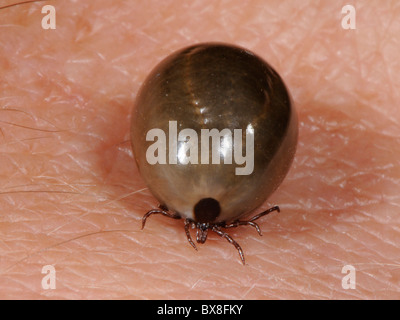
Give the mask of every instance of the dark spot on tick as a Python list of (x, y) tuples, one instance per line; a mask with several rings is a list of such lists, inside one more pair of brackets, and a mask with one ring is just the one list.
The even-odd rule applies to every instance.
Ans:
[(194, 208), (194, 213), (195, 219), (196, 221), (201, 223), (210, 222), (214, 221), (219, 215), (221, 211), (220, 205), (218, 201), (212, 198), (204, 198), (197, 202), (197, 203)]

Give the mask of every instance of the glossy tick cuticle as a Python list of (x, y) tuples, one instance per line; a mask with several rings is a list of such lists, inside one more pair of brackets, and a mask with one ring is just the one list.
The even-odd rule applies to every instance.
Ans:
[(279, 211), (279, 207), (275, 206), (247, 220), (241, 219), (262, 204), (281, 183), (290, 167), (295, 153), (298, 133), (297, 116), (288, 91), (280, 76), (263, 60), (247, 50), (231, 45), (216, 43), (204, 43), (185, 48), (173, 53), (158, 64), (146, 79), (138, 93), (132, 115), (131, 138), (135, 159), (140, 172), (150, 190), (162, 205), (146, 213), (142, 220), (142, 228), (150, 215), (159, 214), (176, 219), (184, 218), (185, 233), (190, 244), (197, 249), (190, 233), (191, 225), (197, 228), (196, 242), (205, 243), (209, 231), (214, 232), (235, 246), (244, 265), (245, 261), (242, 248), (224, 229), (250, 224), (261, 236), (261, 231), (255, 220), (273, 211)]

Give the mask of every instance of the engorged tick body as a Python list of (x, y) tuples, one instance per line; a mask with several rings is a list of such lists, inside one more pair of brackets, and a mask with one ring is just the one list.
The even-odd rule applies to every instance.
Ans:
[[(185, 218), (185, 230), (189, 243), (196, 248), (190, 234), (190, 226), (197, 227), (197, 243), (205, 243), (209, 229), (224, 238), (236, 247), (244, 265), (245, 261), (241, 247), (222, 229), (251, 224), (261, 234), (259, 227), (254, 221), (273, 211), (280, 209), (276, 206), (247, 220), (239, 220), (261, 205), (280, 184), (288, 171), (295, 153), (298, 132), (297, 117), (288, 92), (281, 78), (266, 62), (247, 50), (226, 44), (208, 43), (191, 46), (175, 52), (158, 64), (145, 81), (138, 94), (132, 116), (131, 137), (134, 154), (140, 172), (150, 190), (160, 203), (160, 208), (149, 211), (142, 219), (142, 228), (150, 214), (160, 214), (176, 219)], [(170, 124), (175, 122), (180, 135), (172, 136)], [(169, 164), (165, 155), (176, 154), (175, 162)], [(166, 139), (157, 133), (165, 133)]]

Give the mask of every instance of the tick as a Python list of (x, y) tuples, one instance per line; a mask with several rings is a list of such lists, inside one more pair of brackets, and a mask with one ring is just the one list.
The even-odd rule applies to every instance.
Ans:
[(236, 248), (244, 265), (245, 259), (242, 248), (224, 229), (246, 225), (253, 226), (261, 236), (261, 231), (256, 220), (274, 211), (279, 211), (279, 207), (275, 206), (248, 219), (243, 218), (263, 203), (279, 186), (289, 170), (295, 154), (298, 132), (297, 116), (289, 93), (283, 81), (276, 71), (262, 59), (246, 49), (231, 45), (218, 43), (205, 43), (191, 46), (173, 53), (158, 64), (145, 80), (138, 93), (132, 115), (131, 138), (134, 156), (140, 173), (153, 195), (158, 199), (160, 207), (147, 212), (142, 219), (142, 230), (149, 216), (158, 214), (175, 219), (184, 219), (184, 229), (189, 243), (197, 250), (190, 233), (190, 227), (197, 228), (196, 243), (205, 243), (209, 230), (224, 238)]

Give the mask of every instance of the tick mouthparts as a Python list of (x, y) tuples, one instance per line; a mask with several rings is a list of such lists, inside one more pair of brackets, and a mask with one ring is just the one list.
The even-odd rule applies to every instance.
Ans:
[(208, 227), (204, 228), (203, 229), (200, 225), (197, 230), (196, 237), (197, 242), (202, 244), (206, 241), (208, 233)]

